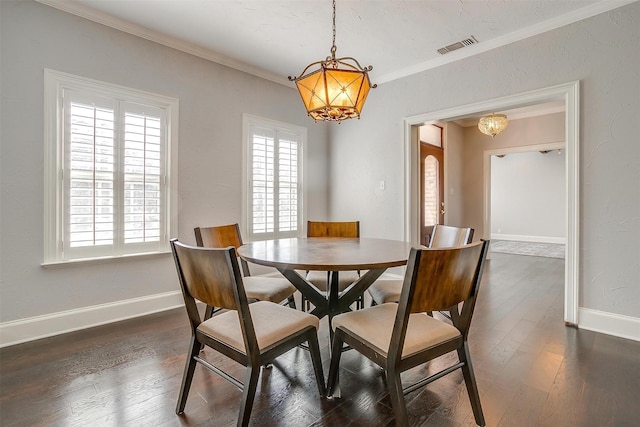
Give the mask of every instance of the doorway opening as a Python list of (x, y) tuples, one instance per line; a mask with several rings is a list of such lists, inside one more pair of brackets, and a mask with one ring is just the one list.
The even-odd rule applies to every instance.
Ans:
[[(579, 81), (570, 83), (448, 109), (409, 117), (404, 120), (405, 158), (405, 238), (409, 241), (416, 243), (420, 241), (420, 172), (418, 127), (426, 123), (439, 123), (456, 120), (472, 115), (523, 107), (549, 102), (564, 101), (565, 110), (566, 192), (566, 228), (564, 315), (565, 324), (578, 326), (578, 265), (579, 231), (578, 227), (579, 207), (579, 146), (578, 142), (579, 130)], [(490, 239), (490, 227), (486, 226), (490, 217), (490, 207), (487, 202), (490, 198), (490, 190), (484, 182), (482, 200), (482, 209), (485, 226), (480, 237), (486, 239)], [(447, 169), (447, 147), (445, 143), (444, 150), (445, 169)], [(445, 173), (445, 188), (447, 188), (447, 177)]]
[[(566, 169), (564, 160), (565, 142), (551, 143), (507, 147), (483, 151), (483, 159), (484, 205), (488, 207), (484, 220), (484, 228), (490, 231), (491, 238), (500, 240), (556, 244), (566, 245), (566, 232), (563, 221), (566, 216), (564, 210)], [(512, 165), (508, 171), (501, 165), (510, 161)], [(496, 178), (493, 171), (502, 171)]]
[(420, 245), (429, 246), (434, 224), (444, 224), (445, 205), (444, 196), (444, 167), (443, 126), (434, 124), (419, 126), (420, 174), (419, 183), (421, 187), (420, 194)]

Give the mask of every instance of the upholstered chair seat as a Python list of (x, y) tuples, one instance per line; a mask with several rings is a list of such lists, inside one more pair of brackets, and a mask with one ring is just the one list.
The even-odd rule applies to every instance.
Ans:
[(296, 289), (286, 278), (255, 276), (245, 276), (244, 280), (247, 297), (251, 300), (280, 302), (292, 296)]
[(382, 304), (390, 302), (398, 302), (400, 297), (403, 280), (401, 279), (378, 279), (368, 290), (373, 301), (377, 304)]
[[(365, 309), (337, 315), (333, 320), (333, 328), (341, 327), (352, 335), (367, 342), (381, 354), (387, 357), (397, 311), (399, 306), (394, 303), (388, 303)], [(447, 341), (461, 337), (460, 331), (453, 326), (422, 313), (410, 314), (404, 343), (402, 357), (407, 357), (430, 348)]]
[[(305, 313), (283, 306), (264, 301), (259, 301), (248, 306), (254, 326), (258, 349), (263, 351), (276, 343), (285, 339), (296, 332), (307, 327), (319, 328), (319, 319), (314, 316), (310, 316)], [(225, 311), (203, 322), (198, 326), (197, 330), (213, 339), (223, 342), (241, 352), (246, 351), (237, 311)]]

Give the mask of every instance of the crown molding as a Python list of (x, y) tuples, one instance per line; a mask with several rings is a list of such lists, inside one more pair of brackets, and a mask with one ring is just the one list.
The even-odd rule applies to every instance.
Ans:
[(38, 2), (57, 9), (104, 25), (160, 44), (246, 73), (280, 84), (291, 87), (291, 83), (285, 77), (245, 63), (194, 44), (186, 42), (150, 29), (132, 23), (96, 10), (79, 3), (60, 0), (35, 0)]
[(384, 83), (399, 79), (463, 59), (534, 36), (592, 17), (596, 15), (634, 3), (639, 0), (602, 0), (598, 2), (571, 12), (510, 33), (485, 42), (480, 42), (434, 59), (417, 64), (413, 66), (375, 77), (377, 83)]

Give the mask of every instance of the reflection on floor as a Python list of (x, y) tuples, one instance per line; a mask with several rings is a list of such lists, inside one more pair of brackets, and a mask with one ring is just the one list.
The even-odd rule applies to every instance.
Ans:
[(559, 244), (544, 243), (532, 242), (508, 241), (500, 240), (491, 240), (490, 251), (495, 252), (519, 255), (537, 256), (555, 258), (565, 258), (565, 244)]

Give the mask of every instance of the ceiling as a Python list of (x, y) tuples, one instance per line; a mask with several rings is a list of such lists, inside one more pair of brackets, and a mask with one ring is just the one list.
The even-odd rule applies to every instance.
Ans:
[[(363, 66), (374, 65), (370, 76), (373, 83), (383, 83), (485, 51), (613, 9), (638, 0), (337, 0), (336, 35), (337, 57), (354, 56)], [(298, 76), (308, 64), (329, 56), (332, 39), (332, 8), (329, 0), (37, 0), (45, 4), (282, 84), (291, 85), (286, 76)], [(442, 55), (436, 51), (441, 48), (472, 37), (479, 43)]]

